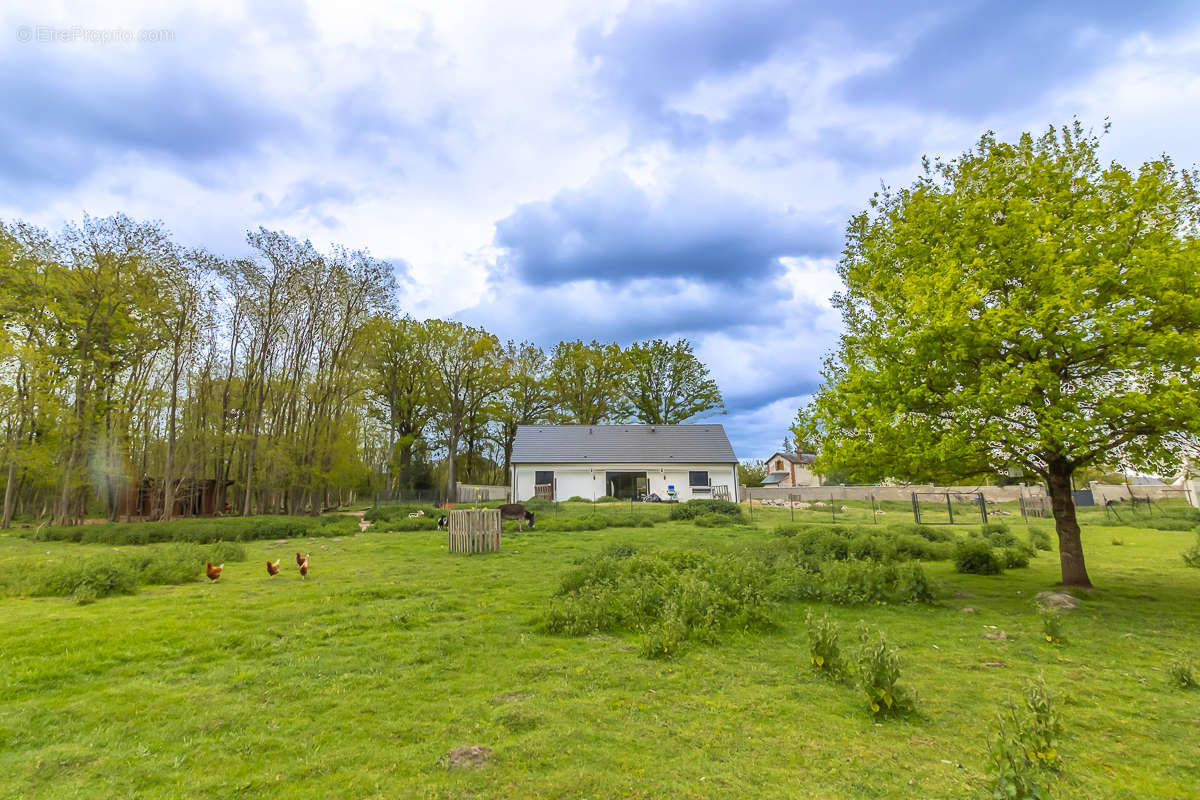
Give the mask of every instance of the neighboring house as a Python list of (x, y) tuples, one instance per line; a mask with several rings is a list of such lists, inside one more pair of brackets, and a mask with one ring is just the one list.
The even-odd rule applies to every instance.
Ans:
[(537, 497), (558, 500), (580, 497), (590, 500), (605, 496), (640, 499), (653, 493), (663, 500), (705, 498), (737, 500), (737, 459), (721, 424), (674, 425), (598, 425), (518, 426), (511, 462), (510, 484), (514, 503)]
[(769, 473), (762, 483), (762, 487), (812, 487), (821, 485), (821, 479), (810, 469), (815, 460), (815, 454), (775, 452), (765, 463)]

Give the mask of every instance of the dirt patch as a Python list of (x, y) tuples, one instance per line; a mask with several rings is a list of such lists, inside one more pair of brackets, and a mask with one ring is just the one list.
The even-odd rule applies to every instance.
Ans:
[(992, 631), (982, 634), (983, 638), (991, 640), (1006, 640), (1009, 638), (1006, 632), (998, 630), (996, 631)]
[(1071, 610), (1078, 607), (1079, 601), (1072, 595), (1065, 593), (1055, 593), (1044, 591), (1038, 593), (1036, 596), (1039, 602), (1048, 607)]
[(486, 747), (478, 746), (460, 746), (451, 751), (444, 757), (449, 767), (468, 767), (480, 770), (492, 757), (492, 750)]

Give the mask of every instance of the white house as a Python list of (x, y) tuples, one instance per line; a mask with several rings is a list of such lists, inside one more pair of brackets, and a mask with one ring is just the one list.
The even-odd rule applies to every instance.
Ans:
[(815, 455), (801, 452), (792, 453), (776, 452), (765, 462), (768, 473), (762, 484), (765, 487), (812, 487), (821, 485), (821, 478), (814, 473), (811, 468), (815, 460)]
[(671, 425), (636, 425), (593, 425), (519, 426), (511, 460), (510, 484), (514, 503), (537, 497), (558, 500), (580, 497), (590, 500), (605, 496), (639, 499), (653, 494), (665, 501), (673, 498), (683, 502), (695, 498), (727, 499), (737, 501), (737, 459), (721, 424)]

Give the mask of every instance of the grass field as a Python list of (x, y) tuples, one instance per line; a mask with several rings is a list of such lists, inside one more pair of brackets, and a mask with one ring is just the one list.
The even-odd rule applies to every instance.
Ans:
[[(926, 564), (942, 595), (934, 606), (821, 606), (851, 634), (860, 619), (886, 633), (903, 657), (902, 681), (919, 696), (915, 716), (875, 723), (857, 690), (811, 673), (803, 602), (781, 606), (774, 631), (728, 633), (719, 645), (692, 645), (673, 661), (640, 659), (637, 635), (570, 638), (540, 633), (537, 625), (564, 572), (609, 544), (716, 551), (771, 537), (774, 524), (790, 520), (790, 511), (755, 509), (753, 527), (708, 528), (665, 520), (654, 527), (506, 535), (502, 554), (451, 557), (438, 531), (380, 532), (315, 539), (245, 542), (247, 561), (227, 564), (220, 582), (158, 586), (80, 606), (65, 598), (0, 597), (0, 798), (131, 797), (706, 797), (965, 797), (987, 793), (987, 744), (997, 710), (1019, 698), (1025, 680), (1044, 674), (1064, 721), (1063, 773), (1050, 784), (1056, 798), (1188, 798), (1200, 796), (1200, 692), (1171, 688), (1165, 666), (1180, 655), (1200, 659), (1200, 570), (1186, 568), (1179, 555), (1196, 541), (1194, 532), (1085, 526), (1085, 552), (1096, 589), (1066, 616), (1064, 645), (1045, 643), (1033, 597), (1058, 579), (1057, 552), (1043, 553), (1029, 567), (990, 577), (956, 574), (950, 562)], [(109, 545), (32, 541), (0, 532), (0, 572), (115, 550)], [(491, 749), (481, 769), (450, 765), (448, 753), (473, 744)], [(310, 578), (301, 582), (292, 557), (298, 548), (312, 553)], [(283, 573), (271, 580), (262, 563), (282, 557)], [(983, 639), (991, 626), (1008, 633), (1005, 641)]]

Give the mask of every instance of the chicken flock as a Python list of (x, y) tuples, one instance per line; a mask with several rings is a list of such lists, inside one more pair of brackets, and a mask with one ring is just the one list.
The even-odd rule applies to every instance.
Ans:
[[(206, 569), (205, 573), (211, 583), (216, 583), (220, 578), (225, 564), (215, 565), (210, 561), (206, 561)], [(309, 562), (310, 554), (303, 554), (296, 552), (296, 561), (299, 573), (302, 579), (306, 579), (309, 571)], [(267, 576), (274, 577), (279, 574), (281, 559), (274, 561), (266, 560)]]

